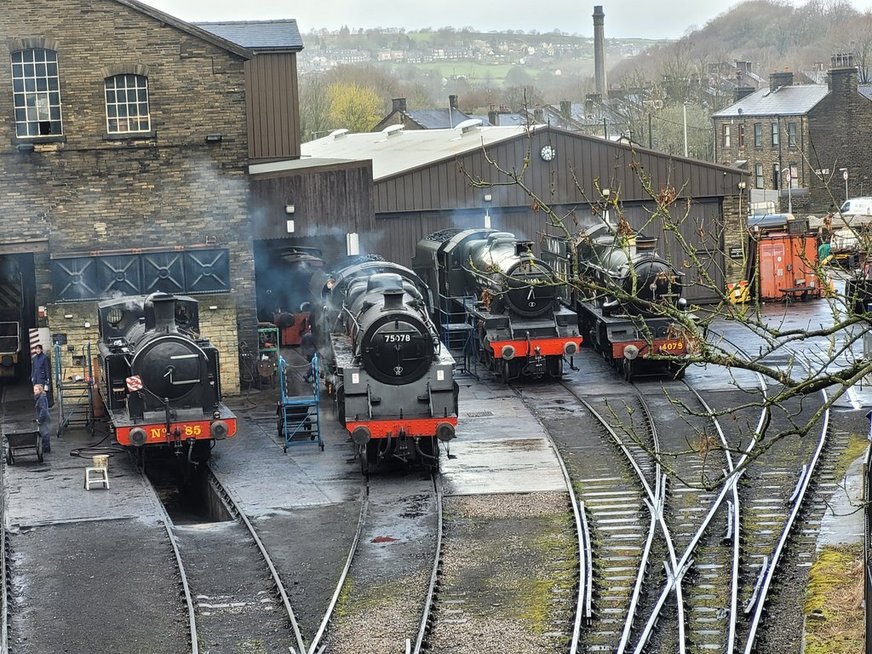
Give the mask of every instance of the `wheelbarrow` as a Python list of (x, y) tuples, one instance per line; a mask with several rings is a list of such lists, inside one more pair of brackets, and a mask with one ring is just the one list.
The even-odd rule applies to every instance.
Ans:
[(5, 458), (7, 465), (13, 465), (15, 462), (15, 457), (19, 455), (30, 454), (35, 454), (38, 462), (43, 462), (43, 445), (41, 436), (38, 430), (29, 430), (27, 431), (8, 431), (4, 433), (5, 439), (4, 447), (5, 451)]

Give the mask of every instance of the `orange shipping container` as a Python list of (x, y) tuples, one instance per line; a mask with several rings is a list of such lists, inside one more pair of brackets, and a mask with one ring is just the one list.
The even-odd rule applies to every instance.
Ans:
[(760, 288), (761, 299), (782, 299), (786, 289), (808, 288), (812, 291), (811, 295), (818, 293), (819, 281), (814, 271), (817, 257), (817, 244), (814, 236), (805, 234), (780, 234), (761, 237), (758, 243), (758, 253)]

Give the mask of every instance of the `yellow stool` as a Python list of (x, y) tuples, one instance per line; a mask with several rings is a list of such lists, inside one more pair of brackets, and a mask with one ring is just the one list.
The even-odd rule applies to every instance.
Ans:
[(91, 490), (91, 486), (97, 484), (102, 484), (102, 488), (109, 489), (108, 466), (109, 455), (96, 455), (92, 457), (92, 466), (85, 469), (85, 479), (84, 486), (86, 490)]

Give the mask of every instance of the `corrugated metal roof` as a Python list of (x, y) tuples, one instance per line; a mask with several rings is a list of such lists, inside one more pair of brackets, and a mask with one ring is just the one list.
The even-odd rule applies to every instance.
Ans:
[(713, 118), (721, 118), (741, 116), (796, 115), (803, 115), (807, 113), (829, 93), (827, 85), (792, 85), (781, 87), (772, 92), (768, 87), (757, 91), (745, 97), (723, 110), (713, 114)]
[(233, 43), (252, 50), (288, 50), (299, 51), (303, 49), (303, 42), (295, 19), (286, 19), (282, 20), (256, 21), (204, 22), (193, 23), (202, 29)]
[[(305, 143), (301, 147), (302, 161), (309, 157), (321, 160), (373, 160), (373, 180), (377, 181), (409, 170), (473, 151), (482, 147), (517, 137), (525, 134), (525, 128), (484, 126), (448, 129), (405, 130), (392, 126), (381, 132), (355, 133), (340, 133)], [(273, 172), (283, 168), (260, 169), (264, 167), (285, 165), (286, 161), (249, 167), (251, 173)], [(536, 126), (532, 129), (541, 129), (545, 126)]]
[(441, 109), (411, 110), (405, 112), (408, 117), (423, 128), (428, 129), (449, 129), (455, 127), (460, 123), (471, 117), (458, 109)]

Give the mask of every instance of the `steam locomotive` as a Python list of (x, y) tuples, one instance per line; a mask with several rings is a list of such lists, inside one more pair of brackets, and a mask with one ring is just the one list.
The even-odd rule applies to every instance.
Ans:
[(656, 239), (646, 237), (640, 233), (622, 234), (611, 222), (601, 222), (574, 239), (561, 236), (546, 236), (543, 241), (543, 258), (578, 282), (564, 299), (578, 312), (579, 327), (586, 341), (630, 381), (639, 374), (666, 374), (679, 379), (682, 375), (691, 345), (680, 325), (657, 307), (668, 306), (687, 311), (687, 300), (682, 297), (681, 274), (656, 252)]
[(450, 327), (458, 315), (464, 323), (472, 325), (479, 355), (492, 371), (504, 381), (525, 377), (562, 377), (564, 357), (576, 354), (582, 341), (579, 334), (577, 314), (559, 302), (559, 295), (565, 290), (566, 278), (562, 278), (547, 264), (532, 253), (532, 242), (521, 240), (513, 234), (492, 229), (448, 229), (429, 235), (418, 242), (413, 268), (439, 296), (439, 323)]
[(323, 377), (328, 388), (334, 393), (339, 418), (357, 446), (362, 472), (367, 473), (389, 458), (434, 467), (438, 465), (438, 441), (447, 442), (455, 437), (458, 409), (458, 387), (453, 377), (454, 359), (441, 344), (430, 314), (432, 301), (429, 290), (420, 278), (405, 267), (370, 256), (350, 260), (337, 270), (314, 272), (311, 283), (312, 297), (321, 299), (314, 311), (315, 334)]
[(99, 351), (98, 388), (119, 444), (134, 448), (142, 461), (146, 450), (167, 449), (179, 455), (185, 455), (190, 464), (208, 461), (214, 441), (234, 436), (237, 429), (236, 417), (221, 401), (219, 351), (199, 334), (199, 303), (190, 297), (156, 293), (146, 297), (129, 296), (98, 303)]

